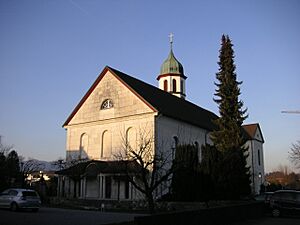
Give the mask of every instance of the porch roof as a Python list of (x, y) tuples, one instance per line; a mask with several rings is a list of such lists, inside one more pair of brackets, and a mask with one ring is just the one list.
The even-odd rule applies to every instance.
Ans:
[(56, 172), (56, 174), (60, 175), (75, 176), (83, 175), (92, 176), (96, 175), (100, 173), (109, 174), (122, 174), (131, 173), (135, 174), (140, 172), (142, 168), (136, 161), (106, 161), (92, 160), (88, 160), (90, 161), (81, 162), (62, 170)]

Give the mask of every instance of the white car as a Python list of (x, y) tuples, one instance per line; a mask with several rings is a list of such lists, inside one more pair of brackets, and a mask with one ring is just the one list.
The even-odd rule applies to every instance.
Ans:
[(40, 207), (41, 203), (40, 197), (39, 197), (38, 193), (33, 190), (28, 189), (24, 189), (10, 188), (0, 193), (0, 208), (8, 208), (12, 210), (12, 211), (16, 211), (20, 209), (30, 209), (33, 211), (38, 211)]

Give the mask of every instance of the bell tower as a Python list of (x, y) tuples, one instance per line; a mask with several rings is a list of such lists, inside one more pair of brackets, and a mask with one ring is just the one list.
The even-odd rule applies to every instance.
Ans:
[(185, 81), (187, 77), (184, 74), (183, 66), (181, 64), (175, 57), (173, 51), (173, 39), (174, 35), (172, 33), (169, 35), (170, 47), (170, 52), (167, 58), (163, 63), (161, 66), (160, 73), (157, 78), (157, 79), (159, 83), (159, 88), (172, 94), (178, 97), (185, 99), (186, 95), (185, 88)]

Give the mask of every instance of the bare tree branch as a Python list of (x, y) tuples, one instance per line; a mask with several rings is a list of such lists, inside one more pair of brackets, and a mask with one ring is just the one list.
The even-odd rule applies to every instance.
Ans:
[[(122, 152), (115, 154), (115, 158), (119, 160), (127, 163), (126, 170), (125, 172), (128, 180), (134, 187), (144, 195), (147, 201), (150, 212), (153, 212), (154, 208), (154, 192), (158, 186), (168, 179), (173, 172), (171, 161), (171, 154), (166, 154), (166, 149), (160, 148), (162, 149), (156, 148), (155, 150), (155, 142), (153, 136), (150, 129), (143, 128), (139, 130), (138, 136), (138, 140), (136, 140), (136, 143), (130, 143), (127, 136), (121, 135), (122, 139), (122, 145), (123, 147)], [(130, 170), (130, 163), (135, 162), (139, 165), (138, 174), (133, 174)]]
[(2, 154), (6, 157), (9, 153), (12, 149), (13, 151), (13, 145), (4, 145), (0, 143), (0, 154)]
[(35, 159), (32, 159), (24, 160), (24, 157), (20, 156), (19, 155), (20, 163), (20, 170), (24, 175), (43, 170), (44, 169), (44, 165), (42, 163)]
[(297, 168), (300, 168), (300, 141), (299, 139), (296, 143), (292, 144), (292, 146), (289, 152), (289, 157), (290, 161), (294, 163)]

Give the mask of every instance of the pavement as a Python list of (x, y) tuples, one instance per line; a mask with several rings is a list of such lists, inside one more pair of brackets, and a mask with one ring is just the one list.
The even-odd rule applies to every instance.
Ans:
[[(116, 224), (120, 223), (124, 225), (130, 225), (134, 218), (140, 216), (144, 216), (145, 214), (122, 213), (108, 212), (103, 212), (92, 210), (80, 210), (72, 209), (52, 208), (42, 207), (39, 212), (24, 211), (18, 212), (12, 212), (8, 210), (0, 209), (0, 225), (93, 225), (112, 224)], [(234, 225), (300, 225), (300, 218), (287, 217), (275, 218), (270, 216), (266, 216), (261, 218), (252, 220), (241, 221), (231, 224)], [(189, 225), (188, 221), (186, 221), (186, 225)]]
[(232, 225), (299, 225), (300, 223), (300, 218), (292, 217), (285, 217), (275, 218), (270, 216), (266, 216), (261, 218), (252, 220), (248, 220), (235, 223)]
[(65, 209), (57, 208), (46, 208), (42, 207), (39, 212), (24, 211), (18, 212), (12, 212), (8, 210), (0, 209), (0, 225), (95, 225), (110, 224), (124, 222), (128, 222), (133, 221), (135, 216), (140, 216), (141, 214), (122, 213), (102, 212), (98, 211), (82, 210)]

